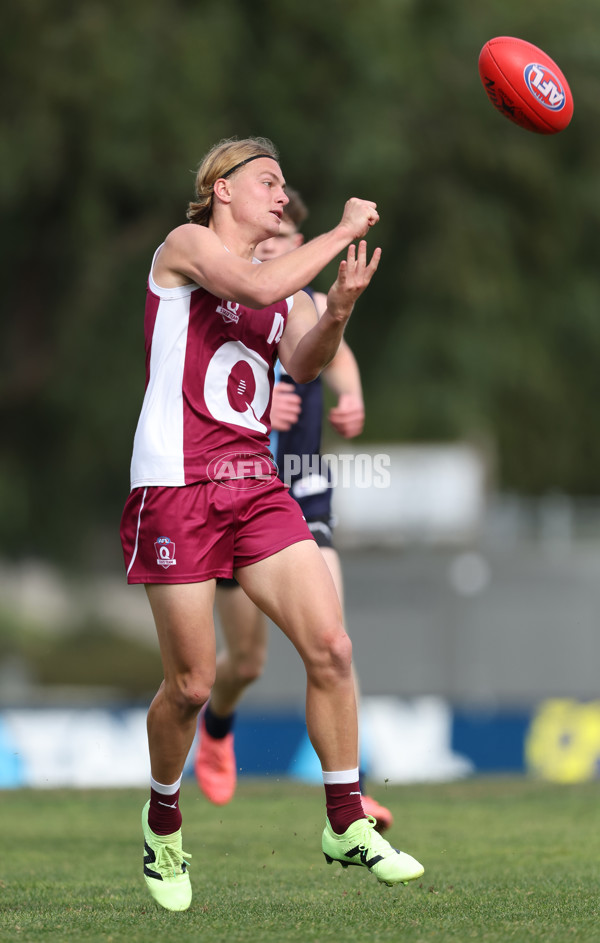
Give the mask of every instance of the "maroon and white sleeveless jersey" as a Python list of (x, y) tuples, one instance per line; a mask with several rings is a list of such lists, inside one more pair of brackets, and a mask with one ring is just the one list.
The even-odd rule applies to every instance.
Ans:
[(293, 303), (292, 297), (257, 311), (214, 296), (198, 285), (188, 285), (171, 289), (160, 288), (153, 280), (154, 259), (149, 277), (145, 312), (146, 390), (134, 441), (131, 469), (131, 487), (150, 486), (181, 486), (210, 478), (207, 467), (228, 453), (245, 453), (269, 458), (270, 408), (273, 385), (273, 365), (277, 356), (277, 348)]

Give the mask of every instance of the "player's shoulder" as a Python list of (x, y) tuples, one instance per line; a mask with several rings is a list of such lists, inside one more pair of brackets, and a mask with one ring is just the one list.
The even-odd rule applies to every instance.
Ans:
[(314, 313), (315, 306), (312, 299), (312, 294), (308, 293), (305, 289), (301, 289), (293, 295), (293, 301), (292, 310), (299, 314), (306, 313)]
[(295, 297), (302, 296), (304, 305), (308, 301), (307, 310), (314, 312), (315, 308), (319, 318), (321, 317), (327, 306), (327, 296), (324, 292), (316, 291), (310, 286), (307, 286), (297, 293)]
[(195, 223), (185, 223), (176, 227), (169, 232), (165, 240), (165, 244), (177, 245), (191, 241), (204, 240), (211, 232), (207, 227), (199, 225)]

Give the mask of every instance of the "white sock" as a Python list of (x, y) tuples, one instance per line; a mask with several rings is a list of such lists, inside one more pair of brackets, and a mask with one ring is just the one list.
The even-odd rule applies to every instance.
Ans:
[(174, 783), (170, 785), (161, 784), (151, 777), (151, 788), (161, 795), (174, 795), (179, 790), (182, 780), (182, 776)]
[(353, 783), (359, 780), (359, 772), (358, 767), (350, 770), (334, 771), (328, 771), (322, 770), (323, 782), (326, 785)]

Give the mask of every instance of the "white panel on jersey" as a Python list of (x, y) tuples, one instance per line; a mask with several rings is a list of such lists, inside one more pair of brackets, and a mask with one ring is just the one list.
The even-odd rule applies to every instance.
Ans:
[(179, 297), (161, 300), (158, 307), (152, 340), (150, 367), (150, 376), (135, 436), (131, 469), (131, 488), (154, 484), (180, 486), (185, 485), (183, 442), (184, 427), (182, 386), (185, 363), (191, 292), (187, 291)]
[[(214, 354), (206, 371), (204, 391), (206, 405), (213, 417), (218, 420), (262, 432), (267, 432), (267, 426), (258, 419), (264, 414), (269, 401), (270, 389), (268, 374), (269, 365), (257, 352), (247, 347), (240, 341), (230, 341), (223, 344)], [(248, 396), (245, 410), (234, 409), (230, 401), (228, 390), (228, 383), (233, 370), (241, 362), (247, 364), (251, 370), (254, 378), (255, 386), (252, 396)]]

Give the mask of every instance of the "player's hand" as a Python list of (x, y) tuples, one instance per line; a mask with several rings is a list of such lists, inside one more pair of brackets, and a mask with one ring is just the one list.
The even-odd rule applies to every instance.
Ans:
[(372, 226), (376, 224), (380, 218), (376, 207), (376, 203), (356, 198), (350, 198), (345, 205), (340, 225), (349, 231), (351, 241), (364, 237)]
[(337, 405), (330, 410), (328, 418), (333, 428), (341, 435), (345, 438), (352, 438), (358, 435), (362, 432), (364, 426), (365, 412), (362, 398), (355, 394), (348, 393), (340, 395)]
[(346, 320), (350, 315), (355, 302), (369, 284), (377, 269), (381, 255), (381, 248), (375, 248), (370, 261), (367, 260), (367, 244), (362, 239), (356, 247), (353, 243), (348, 247), (346, 259), (341, 261), (338, 271), (337, 279), (331, 287), (327, 296), (327, 309), (330, 315), (339, 320)]
[(280, 382), (274, 385), (271, 408), (271, 425), (274, 430), (282, 432), (288, 431), (298, 420), (301, 410), (301, 397), (295, 392), (295, 388), (289, 383), (285, 382)]

